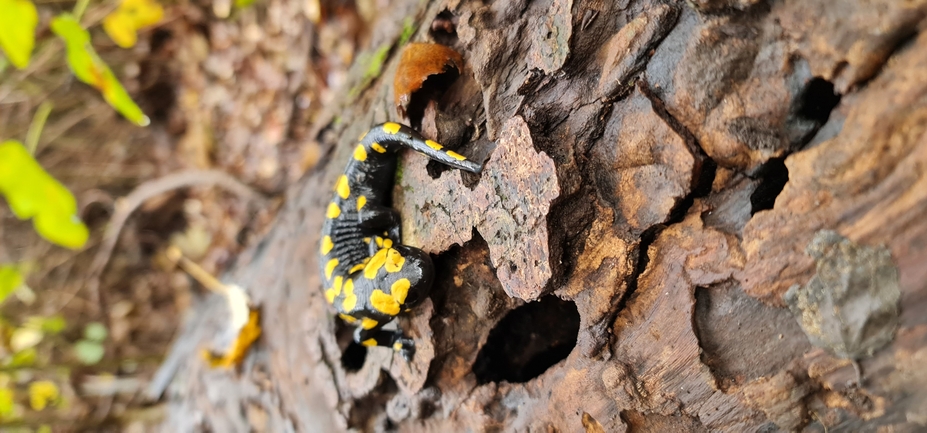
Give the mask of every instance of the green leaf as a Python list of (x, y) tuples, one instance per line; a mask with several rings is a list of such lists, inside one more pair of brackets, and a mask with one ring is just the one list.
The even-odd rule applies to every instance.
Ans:
[(85, 327), (84, 332), (84, 338), (92, 341), (101, 342), (106, 339), (108, 332), (106, 327), (102, 324), (98, 322), (91, 322)]
[(41, 236), (54, 243), (72, 249), (80, 249), (88, 239), (89, 231), (77, 215), (77, 204), (75, 198), (67, 189), (44, 170), (20, 142), (12, 140), (0, 143), (0, 192), (5, 198), (14, 214), (21, 220), (32, 218), (34, 227)]
[(22, 275), (16, 266), (8, 265), (0, 266), (0, 304), (23, 283), (23, 277)]
[(4, 388), (0, 388), (0, 419), (7, 419), (11, 417), (14, 413), (14, 405), (15, 403), (13, 390), (6, 387), (2, 387)]
[(9, 363), (9, 367), (17, 368), (18, 367), (29, 367), (35, 365), (38, 355), (37, 351), (35, 347), (31, 347), (14, 353)]
[(45, 332), (52, 335), (57, 334), (63, 331), (66, 327), (66, 322), (64, 318), (59, 315), (48, 317), (46, 319), (45, 317), (40, 328)]
[(9, 58), (12, 64), (21, 70), (28, 66), (35, 41), (35, 29), (38, 22), (38, 14), (35, 6), (30, 0), (0, 0), (0, 46)]
[(109, 68), (99, 57), (90, 44), (90, 34), (80, 26), (79, 22), (69, 14), (65, 13), (53, 18), (50, 26), (53, 32), (65, 41), (68, 63), (77, 78), (99, 90), (107, 102), (126, 118), (140, 126), (147, 126), (151, 121), (134, 102)]
[(86, 365), (93, 365), (99, 362), (103, 358), (105, 351), (103, 346), (98, 342), (86, 340), (79, 340), (74, 346), (76, 358), (82, 363)]

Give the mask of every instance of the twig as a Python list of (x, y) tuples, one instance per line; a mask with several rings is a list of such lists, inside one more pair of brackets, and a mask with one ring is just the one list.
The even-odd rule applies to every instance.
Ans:
[(32, 155), (35, 155), (39, 139), (47, 119), (53, 107), (52, 103), (48, 101), (45, 101), (38, 107), (28, 130), (26, 137), (26, 147)]
[(99, 287), (101, 274), (108, 263), (118, 239), (119, 235), (129, 216), (146, 201), (159, 195), (177, 189), (194, 186), (218, 186), (231, 192), (248, 201), (263, 202), (267, 199), (262, 195), (223, 171), (215, 170), (189, 170), (170, 174), (163, 177), (142, 183), (126, 196), (117, 200), (114, 213), (110, 220), (103, 237), (100, 248), (97, 252), (91, 265), (89, 275), (86, 286), (90, 293), (92, 306), (100, 307), (100, 300)]
[(88, 5), (89, 5), (89, 0), (79, 0), (75, 5), (73, 12), (75, 19), (79, 22)]

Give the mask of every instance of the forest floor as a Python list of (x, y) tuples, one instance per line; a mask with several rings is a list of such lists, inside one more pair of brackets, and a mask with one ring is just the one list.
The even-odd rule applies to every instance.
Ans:
[[(93, 430), (145, 431), (157, 427), (165, 415), (164, 405), (148, 397), (145, 390), (165, 356), (192, 301), (205, 290), (164, 256), (167, 248), (175, 245), (210, 274), (221, 276), (245, 245), (262, 234), (276, 213), (275, 200), (258, 210), (241, 196), (213, 185), (206, 170), (219, 169), (254, 187), (264, 197), (277, 197), (319, 159), (318, 148), (303, 130), (280, 130), (292, 118), (307, 126), (342, 84), (358, 47), (364, 45), (376, 2), (358, 0), (357, 5), (330, 7), (309, 0), (304, 11), (315, 24), (306, 28), (286, 28), (287, 35), (303, 41), (296, 48), (255, 24), (257, 14), (290, 14), (273, 2), (232, 10), (227, 18), (216, 17), (218, 4), (181, 2), (165, 5), (164, 19), (154, 27), (141, 30), (138, 44), (128, 50), (116, 46), (103, 31), (101, 21), (116, 5), (92, 1), (81, 20), (92, 36), (93, 46), (153, 122), (141, 128), (123, 119), (90, 87), (76, 80), (64, 60), (64, 45), (49, 32), (50, 17), (74, 7), (70, 2), (38, 2), (37, 46), (30, 67), (18, 71), (0, 55), (0, 139), (24, 139), (42, 106), (51, 108), (34, 154), (39, 163), (76, 195), (82, 219), (90, 229), (90, 241), (78, 252), (55, 246), (36, 235), (29, 221), (18, 221), (6, 205), (0, 206), (0, 264), (15, 264), (27, 274), (24, 285), (3, 303), (0, 385), (14, 392), (9, 412), (0, 416), (0, 429), (31, 431), (47, 425), (56, 431)], [(75, 351), (89, 323), (106, 326), (103, 360), (86, 366)], [(56, 384), (61, 395), (41, 411), (29, 404), (29, 385), (45, 379)], [(295, 81), (271, 75), (266, 64), (280, 61), (303, 62), (291, 66), (307, 73)], [(62, 323), (65, 327), (41, 333), (38, 340), (25, 346), (10, 337), (43, 323)], [(241, 83), (243, 95), (230, 95), (207, 83), (219, 79)], [(273, 98), (274, 87), (295, 84), (299, 99), (286, 101)], [(116, 220), (127, 217), (120, 231), (106, 232)], [(150, 193), (173, 179), (179, 182), (162, 193)], [(226, 124), (212, 123), (217, 110)], [(135, 192), (134, 201), (127, 208), (124, 198)], [(116, 241), (110, 254), (104, 247), (107, 241)], [(249, 128), (266, 136), (248, 136)], [(184, 171), (182, 180), (168, 175)], [(282, 56), (295, 48), (299, 55)]]

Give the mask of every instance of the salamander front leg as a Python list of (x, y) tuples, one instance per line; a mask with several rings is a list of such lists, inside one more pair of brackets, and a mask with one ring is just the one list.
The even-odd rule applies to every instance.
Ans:
[(382, 229), (386, 230), (390, 239), (397, 243), (401, 241), (401, 222), (399, 213), (394, 209), (388, 207), (371, 205), (363, 207), (358, 213), (358, 220), (361, 227), (372, 229)]
[(407, 361), (411, 361), (415, 351), (414, 340), (405, 337), (400, 330), (385, 330), (377, 328), (369, 329), (364, 329), (360, 327), (355, 330), (354, 337), (355, 342), (368, 347), (375, 346), (390, 347), (394, 350), (399, 352)]

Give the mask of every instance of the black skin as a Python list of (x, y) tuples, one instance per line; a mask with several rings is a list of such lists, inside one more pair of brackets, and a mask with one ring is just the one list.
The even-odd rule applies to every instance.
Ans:
[(393, 331), (381, 329), (400, 313), (414, 307), (429, 294), (434, 277), (434, 268), (429, 255), (422, 250), (401, 244), (400, 215), (387, 205), (395, 174), (397, 152), (404, 147), (413, 149), (449, 166), (476, 173), (482, 170), (481, 165), (426, 139), (407, 126), (389, 122), (372, 127), (361, 139), (343, 175), (336, 182), (334, 198), (328, 206), (321, 235), (320, 266), (326, 298), (344, 320), (357, 325), (353, 340), (363, 345), (392, 347), (410, 361), (415, 351), (414, 342), (399, 330)]

